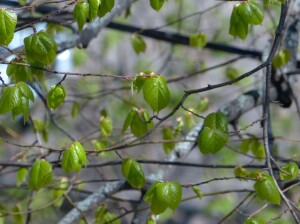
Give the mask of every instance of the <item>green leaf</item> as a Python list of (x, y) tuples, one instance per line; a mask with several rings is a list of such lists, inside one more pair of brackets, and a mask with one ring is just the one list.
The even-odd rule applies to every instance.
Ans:
[[(156, 215), (157, 215), (165, 211), (168, 207), (167, 203), (163, 201), (161, 201), (158, 199), (157, 192), (157, 188), (156, 188), (152, 196), (151, 207), (150, 205), (151, 212), (155, 214)], [(158, 185), (158, 186), (162, 184), (163, 183), (159, 184)]]
[(241, 18), (250, 24), (256, 25), (260, 25), (262, 22), (264, 18), (264, 11), (262, 6), (255, 0), (248, 0), (247, 2), (243, 2), (236, 8), (238, 8), (238, 12)]
[(253, 217), (251, 218), (249, 218), (247, 219), (245, 224), (264, 224), (267, 222), (264, 222), (261, 218)]
[(73, 118), (77, 117), (80, 106), (79, 103), (75, 102), (74, 103), (72, 107), (71, 114)]
[(158, 112), (167, 106), (170, 100), (170, 92), (168, 88), (167, 83), (164, 77), (158, 75), (154, 75), (146, 80), (143, 86), (143, 95), (145, 100), (151, 107), (153, 111)]
[(229, 34), (235, 37), (237, 36), (244, 41), (248, 34), (248, 27), (249, 25), (247, 21), (246, 21), (241, 17), (240, 16), (238, 10), (238, 6), (241, 4), (238, 4), (234, 6), (231, 16), (230, 21)]
[(155, 10), (158, 12), (162, 7), (165, 1), (166, 0), (150, 0), (150, 6)]
[(133, 34), (131, 39), (131, 43), (134, 50), (137, 54), (144, 52), (145, 52), (147, 46), (145, 42), (141, 36), (136, 34)]
[(148, 217), (147, 222), (146, 224), (157, 224), (157, 223), (156, 219), (154, 215), (152, 215)]
[(16, 86), (9, 86), (11, 87), (7, 87), (2, 90), (2, 95), (0, 99), (0, 114), (3, 114), (11, 111), (18, 106), (21, 101), (21, 99), (22, 95), (20, 89)]
[(243, 153), (249, 153), (247, 152), (251, 151), (253, 155), (254, 155), (256, 159), (260, 161), (264, 158), (265, 158), (265, 150), (263, 145), (258, 139), (254, 137), (255, 138), (247, 139), (243, 140), (243, 141), (240, 148)]
[(281, 167), (280, 174), (280, 179), (283, 180), (292, 180), (297, 178), (299, 172), (299, 168), (298, 166), (295, 162), (291, 162), (287, 164), (286, 165)]
[(219, 113), (212, 113), (207, 116), (204, 121), (204, 127), (208, 127), (212, 129), (217, 129), (224, 132), (228, 132), (228, 119), (223, 113), (217, 112)]
[(291, 55), (289, 51), (285, 49), (284, 50), (280, 50), (276, 56), (274, 57), (272, 62), (273, 66), (277, 69), (285, 65), (290, 61), (291, 57)]
[(99, 123), (100, 131), (101, 134), (103, 138), (106, 138), (110, 136), (112, 132), (112, 130), (113, 128), (111, 119), (109, 117), (101, 116), (100, 119)]
[(29, 188), (33, 190), (39, 190), (50, 183), (51, 183), (53, 174), (52, 173), (52, 165), (46, 161), (44, 160), (37, 160), (32, 167), (30, 171), (29, 178)]
[(215, 154), (219, 151), (225, 146), (228, 141), (228, 134), (227, 134), (224, 132), (217, 129), (212, 129), (208, 127), (205, 127), (200, 134), (198, 141), (198, 146), (201, 152), (204, 154), (210, 153)]
[(143, 187), (144, 186), (146, 182), (143, 170), (141, 164), (132, 159), (128, 158), (127, 158), (123, 160), (122, 165), (122, 173), (125, 178), (129, 183), (131, 186), (139, 189)]
[(47, 101), (48, 107), (54, 110), (62, 105), (65, 99), (66, 95), (66, 91), (64, 87), (65, 86), (59, 85), (55, 85), (51, 86), (50, 90), (47, 95)]
[(19, 4), (23, 6), (27, 4), (27, 0), (18, 0)]
[(126, 133), (125, 132), (130, 126), (132, 122), (133, 117), (137, 111), (137, 109), (133, 109), (135, 108), (131, 109), (127, 115), (126, 119), (125, 119), (122, 129), (122, 134)]
[(196, 194), (199, 199), (202, 199), (203, 197), (203, 193), (197, 186), (193, 186), (192, 188), (194, 193)]
[(273, 204), (277, 204), (279, 205), (281, 200), (279, 191), (272, 177), (267, 174), (262, 174), (262, 178), (258, 179), (254, 185), (254, 188), (258, 197), (262, 200), (266, 200), (271, 203)]
[(208, 108), (209, 106), (209, 101), (208, 97), (203, 97), (205, 98), (201, 98), (201, 101), (200, 99), (198, 106), (197, 104), (196, 110), (201, 113), (205, 112)]
[(77, 141), (71, 145), (71, 147), (64, 152), (62, 160), (62, 166), (63, 170), (67, 173), (69, 173), (73, 171), (79, 172), (81, 170), (82, 166), (82, 165), (86, 165), (87, 161), (87, 159), (85, 151), (81, 144)]
[(33, 93), (27, 84), (23, 82), (19, 82), (15, 85), (20, 89), (22, 95), (27, 99), (32, 101), (33, 103), (34, 99), (34, 95)]
[(101, 0), (101, 1), (98, 11), (98, 17), (101, 18), (108, 13), (111, 12), (112, 8), (113, 9), (115, 3), (114, 0)]
[[(236, 167), (235, 167), (234, 171), (234, 175), (237, 177), (244, 177), (248, 175), (249, 175), (249, 171), (242, 167), (243, 166), (238, 166)], [(244, 178), (240, 178), (240, 180), (244, 180)]]
[(28, 171), (27, 168), (20, 168), (17, 173), (16, 176), (16, 184), (18, 187), (27, 181), (26, 180), (26, 179)]
[(57, 46), (56, 42), (54, 40), (50, 35), (43, 31), (39, 32), (31, 35), (25, 38), (24, 41), (26, 56), (29, 63), (38, 64), (48, 65), (52, 63), (55, 59), (56, 58)]
[(13, 119), (15, 120), (18, 115), (23, 114), (24, 116), (24, 122), (28, 120), (29, 120), (29, 100), (26, 98), (22, 96), (18, 106), (13, 109), (12, 112)]
[(160, 183), (162, 184), (157, 185), (156, 189), (157, 199), (162, 202), (167, 204), (167, 206), (171, 208), (174, 212), (179, 205), (181, 201), (182, 194), (182, 190), (181, 185), (177, 182), (171, 181), (173, 182)]
[(16, 214), (14, 214), (13, 217), (15, 223), (18, 224), (25, 224), (25, 220), (23, 214), (22, 216), (22, 211), (20, 205), (21, 204), (18, 204), (12, 208), (12, 212), (14, 213), (18, 213)]
[(131, 87), (132, 95), (135, 89), (136, 90), (138, 94), (142, 88), (144, 84), (147, 79), (148, 78), (142, 75), (138, 75), (140, 76), (135, 77), (132, 82)]
[[(55, 187), (58, 189), (53, 190), (53, 200), (56, 200), (54, 203), (53, 205), (56, 207), (60, 207), (62, 204), (64, 200), (64, 198), (62, 197), (66, 191), (68, 186), (68, 179), (65, 177), (61, 177), (63, 178), (60, 178), (58, 185)], [(58, 199), (60, 198), (60, 200), (57, 200)]]
[[(175, 137), (174, 132), (171, 127), (165, 127), (162, 129), (163, 139), (163, 140), (172, 141), (176, 138), (176, 135)], [(164, 142), (163, 145), (163, 147), (164, 151), (167, 155), (171, 153), (175, 146), (175, 142), (172, 142), (168, 143)]]
[(147, 133), (149, 127), (150, 129), (153, 124), (152, 122), (148, 123), (145, 123), (149, 120), (150, 116), (148, 112), (143, 110), (139, 110), (141, 111), (134, 111), (130, 127), (131, 131), (132, 134), (136, 137), (140, 137)]
[(89, 4), (85, 2), (80, 2), (76, 3), (73, 13), (74, 18), (77, 22), (79, 31), (83, 31), (82, 30), (86, 21), (89, 16)]
[(239, 72), (238, 69), (237, 69), (233, 67), (227, 67), (225, 73), (226, 71), (226, 77), (230, 80), (232, 80), (238, 77), (239, 76)]
[(29, 80), (30, 81), (34, 80), (33, 79), (32, 72), (30, 68), (31, 67), (19, 65), (13, 64), (14, 63), (27, 63), (27, 62), (24, 58), (22, 59), (18, 58), (14, 58), (11, 62), (12, 64), (9, 64), (7, 67), (6, 73), (13, 82), (17, 82), (21, 81), (25, 82)]
[(5, 10), (7, 9), (1, 8), (0, 9), (0, 34), (1, 32), (0, 39), (0, 45), (4, 45), (7, 46), (12, 40), (14, 36), (14, 30), (16, 26), (17, 22), (17, 17), (16, 13)]
[(98, 10), (100, 3), (101, 0), (88, 0), (89, 8), (89, 20), (92, 21), (96, 18)]
[(154, 184), (152, 184), (146, 193), (143, 198), (144, 200), (145, 201), (150, 204), (151, 204), (152, 200), (152, 197), (155, 191), (156, 191), (156, 187), (160, 184), (163, 183), (161, 180), (157, 180)]
[(206, 45), (207, 41), (207, 37), (206, 34), (201, 33), (197, 33), (192, 35), (189, 37), (189, 45), (193, 47), (202, 48)]

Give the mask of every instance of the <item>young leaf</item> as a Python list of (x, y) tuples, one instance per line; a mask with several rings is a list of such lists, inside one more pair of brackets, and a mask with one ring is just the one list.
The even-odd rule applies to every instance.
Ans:
[(100, 6), (99, 6), (97, 15), (98, 15), (99, 18), (101, 18), (108, 13), (111, 12), (112, 8), (113, 9), (115, 3), (114, 0), (101, 0)]
[(291, 55), (289, 51), (285, 49), (284, 50), (280, 50), (276, 56), (274, 58), (272, 62), (273, 66), (277, 69), (283, 66), (288, 63), (291, 58)]
[(251, 218), (249, 218), (247, 219), (245, 224), (266, 224), (266, 222), (264, 222), (261, 218), (253, 217)]
[(168, 88), (167, 83), (164, 77), (162, 76), (156, 75), (151, 77), (146, 80), (143, 86), (143, 95), (145, 100), (151, 107), (153, 111), (158, 112), (167, 106), (170, 100), (170, 92)]
[(64, 87), (65, 86), (59, 85), (54, 85), (52, 86), (51, 86), (50, 90), (47, 95), (47, 101), (48, 107), (54, 110), (62, 105), (66, 96), (66, 91)]
[(131, 43), (133, 48), (137, 55), (138, 54), (144, 52), (145, 52), (147, 46), (145, 42), (141, 36), (136, 34), (133, 34), (131, 39)]
[(79, 172), (81, 170), (82, 166), (82, 165), (86, 165), (87, 161), (87, 159), (85, 151), (81, 144), (77, 141), (71, 145), (71, 147), (64, 152), (62, 160), (62, 166), (63, 170), (67, 173), (69, 173), (73, 171)]
[(80, 106), (79, 103), (75, 102), (74, 103), (72, 107), (71, 114), (73, 118), (77, 117)]
[(222, 113), (218, 112), (219, 113), (212, 113), (207, 116), (204, 121), (204, 127), (208, 127), (212, 129), (217, 129), (224, 132), (228, 132), (228, 120), (226, 116)]
[[(62, 197), (66, 191), (68, 186), (68, 179), (65, 177), (61, 177), (63, 178), (60, 178), (58, 185), (55, 187), (58, 188), (53, 191), (53, 200), (55, 200), (56, 200), (54, 203), (53, 205), (56, 207), (60, 207), (62, 205), (63, 201), (64, 198)], [(57, 200), (55, 199), (59, 199), (60, 197), (60, 200)]]
[(287, 164), (286, 165), (281, 167), (280, 174), (280, 179), (283, 180), (292, 180), (297, 178), (299, 171), (298, 165), (294, 162), (291, 162)]
[[(171, 141), (175, 139), (176, 137), (175, 138), (173, 130), (169, 127), (164, 127), (162, 131), (163, 136), (163, 140)], [(163, 148), (165, 152), (167, 155), (171, 153), (175, 146), (175, 142), (163, 142)]]
[(220, 130), (216, 129), (212, 129), (208, 127), (205, 127), (200, 134), (198, 141), (198, 146), (201, 152), (204, 154), (210, 153), (215, 154), (219, 151), (225, 146), (228, 141), (228, 134)]
[(134, 109), (134, 108), (130, 110), (124, 122), (122, 129), (122, 134), (126, 133), (125, 132), (130, 126), (132, 122), (133, 117), (137, 111), (137, 109)]
[(144, 186), (146, 182), (145, 178), (141, 164), (132, 159), (128, 158), (127, 158), (123, 160), (122, 165), (122, 173), (125, 178), (131, 186), (139, 189), (143, 187)]
[(24, 216), (22, 215), (22, 211), (20, 205), (21, 204), (18, 204), (12, 208), (12, 212), (16, 214), (13, 215), (14, 222), (17, 224), (24, 224), (25, 222)]
[(33, 103), (34, 99), (34, 95), (33, 93), (27, 84), (23, 82), (19, 82), (15, 85), (20, 89), (22, 95), (27, 99), (32, 101)]
[(95, 217), (95, 223), (98, 224), (103, 224), (108, 223), (115, 224), (119, 224), (121, 223), (120, 220), (116, 220), (112, 222), (111, 220), (115, 219), (117, 216), (116, 214), (108, 212), (107, 209), (106, 205), (102, 205), (96, 210)]
[(269, 202), (273, 204), (277, 204), (279, 205), (281, 200), (279, 191), (272, 177), (267, 174), (262, 174), (262, 178), (258, 179), (254, 185), (254, 188), (258, 197), (263, 200), (267, 200)]
[(80, 2), (76, 3), (73, 13), (74, 18), (77, 22), (79, 31), (83, 31), (82, 30), (86, 21), (89, 16), (89, 4), (85, 2)]
[(27, 168), (22, 168), (20, 169), (19, 169), (16, 175), (16, 185), (19, 186), (26, 182), (26, 179), (28, 171)]
[(152, 125), (152, 122), (148, 123), (146, 123), (149, 119), (150, 116), (148, 112), (146, 111), (140, 110), (142, 111), (134, 111), (130, 127), (132, 134), (137, 137), (141, 137), (142, 136), (148, 132), (148, 127), (149, 129)]
[(150, 6), (155, 10), (158, 12), (162, 7), (165, 1), (166, 0), (150, 0)]
[(34, 80), (33, 79), (32, 72), (30, 68), (30, 67), (19, 65), (13, 64), (14, 63), (27, 63), (27, 62), (24, 58), (22, 59), (18, 58), (14, 58), (11, 62), (12, 64), (10, 64), (7, 66), (6, 73), (13, 82), (17, 82), (21, 81), (25, 82), (29, 80), (30, 81)]
[(101, 134), (103, 138), (106, 138), (110, 136), (112, 132), (112, 128), (113, 128), (111, 119), (109, 117), (101, 116), (100, 119), (99, 123), (100, 131)]
[(161, 202), (166, 203), (168, 207), (170, 207), (174, 212), (176, 209), (179, 205), (181, 201), (182, 194), (182, 190), (181, 185), (177, 182), (171, 181), (173, 182), (168, 182), (159, 184), (156, 188), (157, 199)]
[(14, 36), (14, 30), (16, 26), (17, 22), (17, 17), (16, 13), (5, 10), (7, 9), (1, 8), (0, 9), (0, 34), (1, 32), (0, 39), (0, 45), (4, 45), (7, 46), (12, 40)]
[[(234, 170), (234, 175), (237, 177), (244, 177), (248, 175), (249, 175), (249, 171), (248, 171), (244, 168), (241, 166), (237, 166)], [(244, 180), (244, 178), (240, 178), (240, 180)]]
[(196, 186), (193, 186), (192, 188), (194, 193), (196, 194), (199, 199), (202, 199), (203, 198), (203, 194), (201, 190)]
[[(151, 207), (150, 205), (151, 212), (155, 214), (156, 215), (157, 215), (164, 212), (168, 207), (167, 203), (163, 201), (161, 201), (158, 199), (157, 192), (157, 188), (156, 188), (152, 196)], [(159, 183), (158, 187), (160, 185)], [(163, 184), (162, 182), (161, 184)]]
[(238, 77), (239, 76), (239, 72), (238, 69), (237, 69), (233, 67), (227, 67), (225, 73), (226, 73), (226, 77), (230, 80), (232, 80)]
[(137, 92), (138, 93), (139, 93), (143, 86), (147, 78), (148, 77), (142, 76), (144, 75), (140, 75), (136, 77), (135, 77), (132, 82), (131, 87), (132, 95), (135, 89)]
[(26, 56), (29, 63), (38, 64), (48, 65), (52, 63), (54, 61), (56, 57), (57, 45), (53, 38), (50, 35), (43, 31), (39, 32), (31, 35), (25, 38), (24, 41)]
[(148, 217), (147, 222), (146, 224), (157, 224), (156, 219), (154, 215), (152, 215)]
[(2, 95), (0, 99), (0, 114), (3, 114), (11, 111), (18, 106), (21, 101), (22, 94), (19, 88), (15, 86), (11, 86), (3, 89)]
[(44, 160), (37, 160), (32, 167), (30, 171), (29, 178), (29, 188), (33, 190), (38, 190), (51, 183), (52, 177), (53, 176), (52, 171), (52, 165), (46, 161)]
[(157, 180), (154, 184), (150, 186), (150, 187), (146, 193), (143, 198), (144, 200), (145, 201), (150, 204), (151, 204), (152, 200), (152, 197), (155, 191), (156, 191), (156, 188), (159, 184), (164, 183), (160, 180)]
[(202, 48), (206, 45), (207, 41), (207, 36), (205, 34), (201, 33), (197, 33), (192, 35), (189, 37), (189, 45), (193, 47)]
[(20, 101), (17, 107), (15, 107), (12, 111), (12, 116), (14, 120), (15, 120), (18, 115), (23, 114), (24, 118), (24, 122), (28, 120), (29, 118), (29, 100), (26, 98), (22, 96)]
[(231, 16), (230, 21), (229, 34), (235, 37), (237, 36), (244, 41), (248, 34), (248, 22), (242, 18), (239, 14), (238, 10), (238, 6), (241, 4), (238, 4), (234, 6)]
[(96, 18), (98, 10), (100, 3), (101, 0), (88, 0), (89, 8), (89, 20), (92, 21)]
[(238, 12), (241, 18), (250, 24), (256, 25), (260, 25), (262, 23), (264, 16), (264, 11), (261, 5), (255, 0), (248, 0), (247, 2), (243, 2), (236, 8), (238, 8)]

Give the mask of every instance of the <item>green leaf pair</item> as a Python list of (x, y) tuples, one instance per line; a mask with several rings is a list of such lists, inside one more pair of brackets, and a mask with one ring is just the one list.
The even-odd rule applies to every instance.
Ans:
[(151, 107), (154, 112), (158, 112), (163, 109), (167, 106), (170, 100), (170, 93), (166, 80), (163, 76), (156, 74), (152, 72), (146, 72), (145, 74), (138, 76), (133, 80), (132, 85), (132, 90), (136, 90), (139, 92), (142, 88), (143, 90), (143, 95), (144, 99)]
[(150, 118), (150, 116), (148, 112), (144, 110), (143, 109), (139, 110), (136, 108), (132, 108), (128, 114), (123, 125), (122, 132), (123, 134), (130, 126), (131, 133), (137, 138), (142, 136), (148, 132), (149, 128), (151, 128), (153, 127), (153, 123), (152, 122), (148, 122)]
[(123, 160), (122, 165), (122, 173), (125, 178), (132, 187), (140, 189), (141, 188), (145, 185), (146, 182), (143, 170), (141, 164), (134, 160), (130, 158), (127, 158)]
[(276, 185), (274, 180), (270, 175), (263, 173), (257, 177), (257, 180), (255, 184), (254, 183), (254, 188), (258, 197), (262, 200), (265, 200), (273, 204), (277, 204), (279, 205), (281, 200), (279, 191)]
[(176, 209), (179, 205), (181, 201), (182, 195), (182, 190), (181, 185), (177, 182), (171, 181), (173, 182), (168, 182), (156, 181), (149, 189), (145, 195), (144, 198), (145, 201), (150, 204), (150, 208), (153, 213), (157, 215), (163, 212), (168, 208), (171, 208), (174, 212)]
[(26, 83), (22, 82), (18, 82), (15, 86), (11, 86), (7, 87), (2, 90), (2, 95), (0, 99), (0, 114), (3, 114), (8, 112), (12, 112), (13, 119), (15, 119), (18, 115), (23, 114), (24, 116), (24, 121), (27, 121), (29, 118), (29, 100), (34, 101), (34, 96), (31, 90)]
[(249, 153), (247, 152), (251, 151), (253, 155), (254, 155), (256, 159), (260, 161), (265, 158), (265, 150), (263, 145), (256, 137), (244, 140), (243, 141), (240, 148), (242, 153)]
[(7, 46), (12, 40), (14, 36), (14, 30), (16, 26), (17, 22), (17, 17), (16, 13), (7, 11), (7, 9), (1, 8), (0, 9), (0, 34), (1, 32), (0, 39), (0, 45), (4, 45)]
[(48, 162), (44, 160), (37, 160), (32, 167), (29, 174), (29, 188), (33, 190), (39, 190), (50, 183), (51, 183), (53, 174), (52, 173), (52, 165)]
[(248, 0), (237, 4), (234, 7), (231, 15), (230, 22), (229, 34), (230, 34), (235, 37), (237, 36), (241, 39), (243, 40), (247, 37), (249, 28), (249, 25), (257, 25), (261, 24), (264, 18), (264, 11), (261, 5), (255, 0)]
[(222, 113), (217, 112), (219, 113), (212, 113), (207, 116), (204, 121), (203, 129), (200, 134), (198, 141), (198, 146), (200, 150), (203, 154), (211, 153), (214, 154), (221, 150), (225, 145), (228, 141), (228, 120), (226, 116)]
[(69, 148), (64, 152), (62, 160), (62, 166), (63, 170), (67, 173), (69, 173), (73, 171), (80, 172), (82, 165), (86, 165), (87, 164), (87, 160), (86, 153), (80, 142), (77, 141), (73, 143), (70, 148)]

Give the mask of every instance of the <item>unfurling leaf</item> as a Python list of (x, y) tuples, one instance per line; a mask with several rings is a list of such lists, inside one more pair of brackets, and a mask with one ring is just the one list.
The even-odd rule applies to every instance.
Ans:
[(103, 138), (106, 138), (110, 136), (112, 132), (112, 130), (113, 128), (111, 119), (107, 116), (101, 116), (100, 119), (99, 123), (100, 131), (101, 134)]
[(66, 173), (69, 173), (73, 171), (79, 172), (81, 170), (82, 166), (82, 165), (86, 165), (87, 161), (87, 159), (85, 151), (81, 144), (77, 141), (71, 145), (71, 147), (64, 152), (62, 160), (62, 167)]
[(16, 13), (8, 11), (7, 9), (1, 8), (0, 9), (0, 45), (4, 45), (7, 46), (12, 40), (14, 36), (14, 30), (16, 26), (17, 22), (17, 17)]
[(24, 41), (26, 56), (29, 63), (34, 64), (50, 65), (55, 59), (57, 50), (57, 45), (53, 38), (50, 35), (43, 31), (39, 32), (31, 35), (25, 38)]
[(85, 2), (80, 2), (76, 3), (73, 13), (74, 17), (74, 18), (77, 22), (79, 31), (81, 31), (83, 28), (86, 21), (90, 14), (91, 17), (91, 15), (89, 9), (89, 4)]
[(196, 186), (193, 186), (192, 188), (194, 193), (196, 194), (199, 199), (202, 199), (203, 198), (203, 194), (201, 190)]
[(38, 190), (51, 183), (53, 174), (52, 173), (52, 165), (48, 162), (44, 160), (37, 160), (32, 167), (30, 171), (29, 178), (29, 188), (33, 190)]
[(128, 158), (127, 158), (123, 160), (122, 165), (122, 173), (123, 175), (131, 186), (139, 189), (143, 187), (144, 186), (146, 182), (143, 170), (141, 164), (132, 159)]
[(54, 110), (62, 105), (65, 99), (66, 95), (66, 91), (64, 87), (65, 86), (59, 85), (53, 85), (55, 86), (51, 86), (50, 90), (47, 95), (47, 101), (48, 107)]

